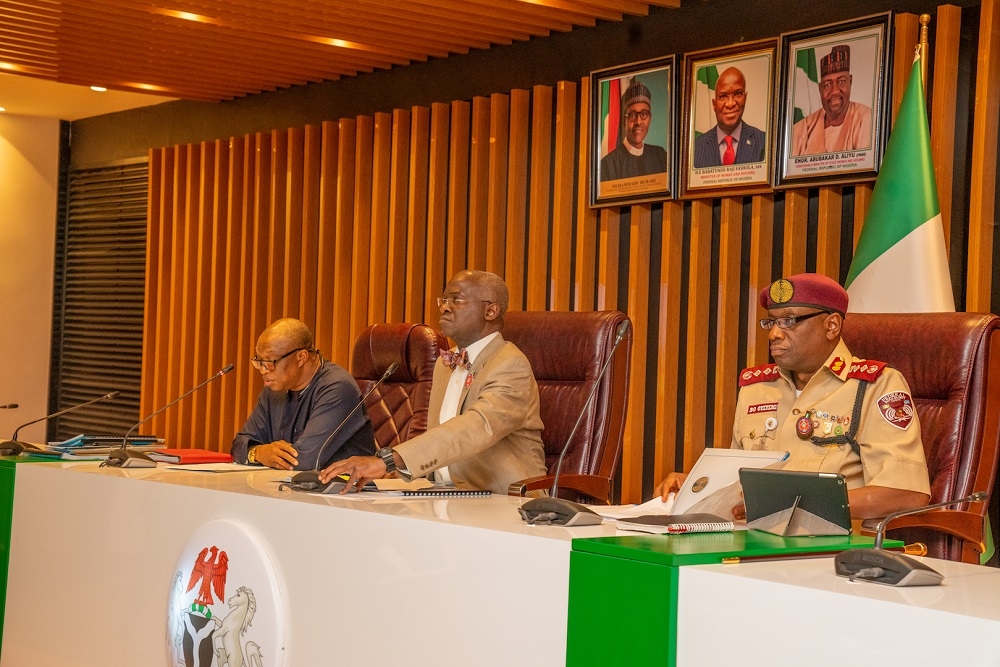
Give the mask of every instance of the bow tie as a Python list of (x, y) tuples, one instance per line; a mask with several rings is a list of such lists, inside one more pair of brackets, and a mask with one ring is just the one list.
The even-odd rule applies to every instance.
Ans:
[(465, 349), (455, 352), (448, 350), (440, 349), (440, 357), (444, 364), (453, 370), (461, 365), (467, 370), (471, 370), (471, 364), (468, 358), (467, 350)]

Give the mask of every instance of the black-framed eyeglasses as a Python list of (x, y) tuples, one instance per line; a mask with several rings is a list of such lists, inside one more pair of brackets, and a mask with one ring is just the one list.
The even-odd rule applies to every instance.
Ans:
[(642, 110), (640, 111), (630, 111), (625, 114), (626, 120), (630, 122), (634, 122), (638, 119), (645, 121), (649, 119), (652, 113), (648, 110)]
[(819, 311), (810, 314), (769, 319), (761, 319), (759, 322), (762, 329), (766, 330), (770, 330), (773, 326), (777, 325), (779, 329), (789, 329), (798, 323), (819, 315), (826, 315), (831, 314), (827, 311)]
[[(435, 300), (439, 308), (440, 308), (446, 305), (453, 307), (457, 304), (464, 304), (474, 300), (452, 297), (439, 297)], [(483, 303), (493, 303), (491, 300), (478, 300)]]
[(255, 355), (255, 356), (251, 358), (251, 363), (256, 369), (270, 372), (274, 371), (278, 363), (291, 355), (304, 350), (312, 352), (311, 348), (301, 347), (290, 351), (278, 358), (270, 360), (261, 359)]
[(746, 90), (739, 90), (727, 93), (718, 93), (715, 95), (715, 99), (724, 103), (727, 103), (731, 98), (741, 102), (746, 96)]

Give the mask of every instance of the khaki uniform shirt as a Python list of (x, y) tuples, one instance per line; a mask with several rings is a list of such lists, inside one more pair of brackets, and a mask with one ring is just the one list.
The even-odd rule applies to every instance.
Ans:
[[(841, 341), (828, 359), (797, 396), (792, 378), (774, 364), (747, 369), (742, 372), (731, 447), (741, 449), (788, 450), (789, 457), (784, 467), (789, 470), (839, 473), (844, 475), (849, 489), (872, 485), (930, 493), (928, 473), (920, 433), (920, 426), (908, 385), (900, 373), (881, 362), (870, 362), (852, 357), (845, 343)], [(871, 379), (865, 395), (855, 438), (860, 446), (860, 456), (847, 444), (817, 445), (797, 433), (797, 425), (806, 430), (811, 426), (811, 436), (823, 438), (849, 432), (854, 404), (860, 382), (860, 378)], [(808, 423), (799, 421), (808, 416)]]

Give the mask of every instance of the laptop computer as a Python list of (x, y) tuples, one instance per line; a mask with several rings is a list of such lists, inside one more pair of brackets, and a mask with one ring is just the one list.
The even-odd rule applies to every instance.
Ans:
[(739, 475), (743, 491), (748, 527), (784, 536), (827, 535), (846, 535), (851, 533), (852, 525), (846, 483), (843, 475), (833, 473), (756, 469), (740, 469)]
[[(670, 514), (681, 514), (690, 512), (693, 507), (721, 489), (738, 481), (740, 468), (763, 468), (788, 458), (788, 451), (745, 450), (724, 448), (706, 448), (691, 470), (676, 496)], [(706, 511), (718, 513), (716, 507), (701, 509), (695, 511)], [(731, 516), (726, 511), (725, 516)], [(726, 508), (731, 507), (731, 502)]]

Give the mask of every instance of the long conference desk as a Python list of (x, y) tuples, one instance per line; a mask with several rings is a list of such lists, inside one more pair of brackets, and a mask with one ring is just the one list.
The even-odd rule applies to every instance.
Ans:
[[(682, 543), (672, 536), (624, 536), (609, 525), (578, 528), (525, 526), (515, 511), (521, 500), (507, 497), (436, 499), (346, 499), (279, 490), (286, 473), (261, 469), (232, 473), (184, 472), (166, 469), (124, 470), (68, 463), (18, 463), (13, 482), (6, 603), (0, 666), (155, 665), (237, 665), (402, 664), (425, 665), (826, 665), (852, 658), (919, 664), (1000, 665), (1000, 570), (938, 561), (930, 563), (947, 577), (942, 587), (894, 589), (833, 577), (831, 558), (672, 566), (666, 554)], [(606, 574), (596, 580), (571, 573), (571, 561), (597, 557)]]

